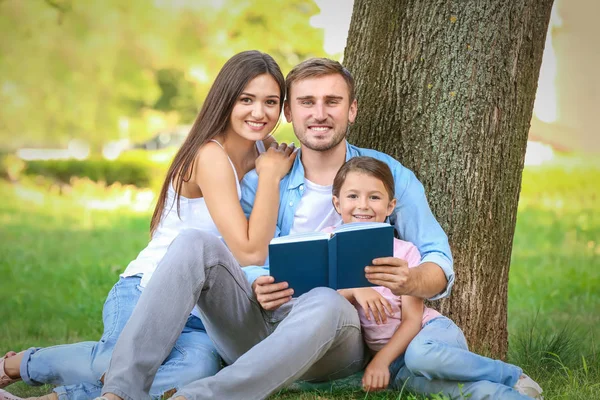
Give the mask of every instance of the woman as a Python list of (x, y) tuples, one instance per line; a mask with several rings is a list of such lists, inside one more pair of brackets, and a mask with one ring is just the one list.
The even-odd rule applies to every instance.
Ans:
[[(103, 309), (104, 334), (99, 342), (86, 342), (46, 348), (31, 348), (20, 353), (8, 352), (0, 362), (0, 388), (22, 379), (29, 385), (53, 384), (60, 385), (42, 399), (88, 399), (100, 395), (103, 374), (107, 369), (114, 346), (143, 290), (175, 237), (184, 229), (198, 229), (220, 235), (241, 265), (262, 264), (266, 257), (267, 245), (274, 234), (279, 200), (278, 182), (288, 172), (296, 155), (293, 146), (279, 145), (269, 135), (278, 123), (284, 99), (284, 78), (277, 63), (268, 55), (257, 51), (246, 51), (232, 57), (221, 69), (186, 140), (172, 162), (164, 182), (151, 222), (151, 241), (135, 260), (131, 262), (109, 294)], [(173, 349), (157, 372), (150, 393), (156, 399), (190, 382), (217, 373), (221, 360), (194, 310)], [(255, 206), (248, 221), (239, 204), (241, 194), (239, 180), (254, 167), (259, 173), (259, 184)], [(0, 400), (20, 399), (0, 389)]]

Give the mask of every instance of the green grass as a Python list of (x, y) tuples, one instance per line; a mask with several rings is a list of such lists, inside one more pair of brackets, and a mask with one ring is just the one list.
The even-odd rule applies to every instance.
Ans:
[[(525, 169), (515, 236), (509, 284), (509, 361), (522, 366), (525, 371), (541, 383), (546, 399), (600, 399), (600, 209), (600, 168), (585, 169), (581, 164), (563, 164), (559, 167), (542, 167)], [(0, 352), (86, 340), (97, 340), (101, 334), (101, 312), (105, 296), (127, 264), (148, 241), (149, 211), (136, 212), (124, 206), (109, 210), (92, 210), (81, 204), (80, 199), (98, 199), (113, 203), (140, 194), (135, 190), (120, 186), (107, 191), (99, 185), (79, 182), (70, 188), (59, 188), (49, 184), (17, 186), (1, 181), (0, 187), (3, 197), (0, 207), (0, 294)], [(279, 399), (418, 399), (408, 394), (393, 392), (366, 394), (360, 390), (321, 386), (319, 390), (307, 392), (285, 391), (275, 397)], [(21, 383), (9, 387), (15, 394), (31, 396), (47, 393), (51, 387), (30, 388)]]

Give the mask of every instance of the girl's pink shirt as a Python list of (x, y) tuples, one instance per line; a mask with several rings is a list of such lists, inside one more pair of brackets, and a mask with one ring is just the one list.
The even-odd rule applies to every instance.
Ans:
[[(390, 303), (393, 312), (391, 316), (387, 315), (387, 323), (376, 324), (372, 316), (370, 321), (366, 318), (365, 313), (360, 305), (355, 304), (359, 315), (364, 339), (368, 347), (374, 351), (379, 351), (387, 344), (400, 325), (401, 321), (401, 297), (393, 294), (390, 289), (383, 287), (371, 287), (376, 291)], [(397, 239), (394, 239), (394, 257), (406, 260), (410, 269), (419, 265), (421, 258), (420, 254), (416, 246), (409, 242)], [(432, 319), (442, 315), (435, 310), (430, 308), (424, 307), (422, 322), (422, 326)], [(327, 228), (322, 231), (329, 232), (333, 231), (333, 228)]]

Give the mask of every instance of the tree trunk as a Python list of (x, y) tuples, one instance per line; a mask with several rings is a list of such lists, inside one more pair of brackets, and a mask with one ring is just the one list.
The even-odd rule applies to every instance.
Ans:
[(431, 208), (449, 237), (455, 263), (456, 280), (451, 297), (433, 305), (463, 328), (471, 348), (495, 357), (505, 358), (507, 349), (507, 296), (508, 276), (525, 150), (544, 46), (553, 0), (472, 0), (458, 1), (428, 0), (355, 0), (345, 54), (345, 64), (357, 79), (358, 118), (350, 133), (350, 141), (356, 145), (378, 149), (395, 157), (414, 172), (424, 185)]

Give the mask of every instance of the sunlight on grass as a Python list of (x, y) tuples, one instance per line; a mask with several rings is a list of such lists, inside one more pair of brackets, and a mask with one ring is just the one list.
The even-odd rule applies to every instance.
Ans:
[[(0, 277), (0, 291), (4, 294), (0, 317), (0, 352), (86, 340), (97, 340), (102, 333), (101, 310), (106, 295), (118, 276), (149, 240), (148, 227), (154, 199), (152, 192), (118, 184), (110, 187), (85, 180), (74, 180), (67, 187), (37, 177), (15, 185), (0, 180), (3, 201), (0, 205)], [(509, 361), (519, 365), (543, 386), (545, 399), (600, 399), (600, 356), (598, 352), (600, 337), (600, 208), (600, 166), (585, 168), (580, 162), (559, 160), (557, 164), (525, 169), (509, 278)], [(313, 391), (284, 391), (274, 397), (280, 399), (423, 399), (406, 393), (366, 393), (356, 388), (344, 388), (335, 385)], [(9, 387), (16, 394), (31, 396), (47, 393), (51, 387), (30, 388), (22, 383)], [(280, 136), (284, 138), (288, 129), (281, 129)]]

